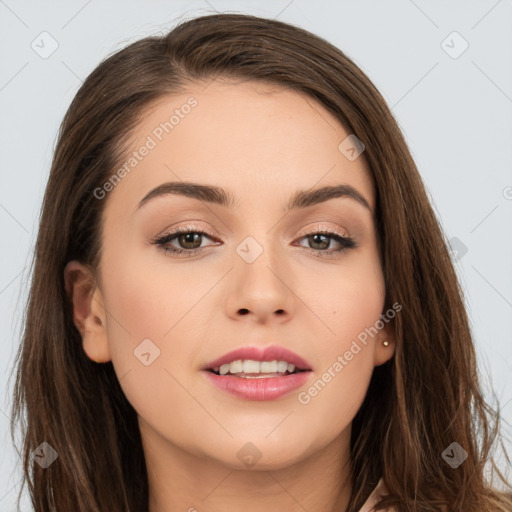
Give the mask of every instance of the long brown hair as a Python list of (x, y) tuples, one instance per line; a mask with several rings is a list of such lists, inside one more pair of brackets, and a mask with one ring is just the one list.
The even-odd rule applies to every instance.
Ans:
[[(16, 359), (17, 368), (11, 429), (13, 440), (16, 422), (23, 420), (23, 470), (35, 511), (119, 512), (148, 510), (148, 480), (136, 412), (124, 396), (111, 363), (96, 364), (85, 355), (65, 287), (63, 273), (66, 263), (74, 258), (96, 269), (101, 255), (101, 216), (104, 203), (93, 195), (126, 157), (129, 140), (142, 116), (158, 98), (186, 89), (187, 84), (220, 76), (244, 80), (266, 81), (299, 91), (320, 103), (365, 144), (364, 154), (376, 191), (376, 213), (379, 249), (386, 286), (385, 310), (397, 301), (403, 308), (395, 318), (396, 350), (391, 360), (375, 369), (365, 400), (353, 421), (351, 447), (352, 494), (347, 511), (358, 511), (382, 475), (390, 495), (380, 505), (395, 505), (398, 511), (511, 512), (512, 496), (493, 487), (484, 470), (488, 463), (507, 486), (491, 454), (499, 431), (500, 415), (484, 400), (478, 379), (475, 351), (462, 295), (446, 242), (402, 133), (384, 100), (367, 76), (339, 49), (307, 31), (279, 21), (238, 14), (221, 14), (200, 17), (181, 23), (166, 35), (143, 38), (103, 60), (86, 79), (72, 102), (62, 123), (42, 207), (22, 340)], [(44, 441), (57, 451), (58, 460), (43, 470), (32, 453)], [(441, 455), (455, 441), (467, 452), (467, 459), (455, 470)]]

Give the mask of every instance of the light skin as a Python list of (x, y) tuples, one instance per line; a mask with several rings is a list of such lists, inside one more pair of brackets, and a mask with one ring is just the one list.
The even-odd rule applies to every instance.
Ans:
[[(137, 411), (150, 484), (150, 512), (193, 511), (302, 511), (330, 512), (347, 509), (353, 475), (348, 471), (351, 424), (364, 399), (374, 367), (389, 361), (395, 349), (391, 322), (381, 329), (308, 404), (300, 404), (297, 394), (308, 390), (350, 347), (352, 342), (384, 313), (385, 286), (378, 252), (374, 220), (375, 192), (363, 157), (350, 161), (337, 147), (349, 134), (323, 106), (296, 92), (261, 83), (218, 80), (211, 83), (192, 83), (186, 92), (162, 98), (146, 112), (132, 139), (131, 152), (141, 147), (157, 126), (194, 96), (198, 103), (160, 142), (153, 148), (104, 200), (101, 262), (94, 274), (76, 260), (65, 267), (66, 286), (73, 299), (75, 324), (82, 335), (84, 351), (91, 360), (111, 361), (126, 397)], [(202, 366), (231, 350), (248, 345), (264, 347), (275, 342), (302, 356), (313, 369), (304, 387), (272, 401), (243, 400), (223, 392), (206, 381)], [(237, 205), (227, 207), (175, 194), (159, 195), (137, 208), (145, 194), (165, 182), (190, 182), (221, 187), (234, 196)], [(369, 209), (350, 197), (336, 197), (316, 205), (285, 211), (284, 207), (298, 190), (308, 191), (343, 184), (350, 185), (366, 199)], [(150, 241), (181, 226), (192, 226), (191, 232), (207, 231), (207, 235), (176, 238), (166, 245), (189, 251), (192, 255), (168, 254)], [(251, 264), (244, 260), (235, 249), (250, 235), (264, 251)], [(133, 353), (145, 338), (159, 348), (161, 354), (146, 366)], [(343, 245), (331, 236), (309, 237), (326, 229), (356, 240), (357, 247), (335, 253)], [(237, 455), (250, 442), (262, 456), (250, 467)]]

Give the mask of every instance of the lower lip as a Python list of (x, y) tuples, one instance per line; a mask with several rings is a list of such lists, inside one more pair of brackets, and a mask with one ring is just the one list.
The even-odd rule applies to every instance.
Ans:
[(277, 399), (297, 389), (303, 385), (312, 373), (311, 371), (305, 371), (280, 377), (258, 378), (246, 378), (223, 375), (218, 375), (209, 371), (203, 371), (207, 379), (218, 388), (226, 392), (243, 399), (260, 401)]

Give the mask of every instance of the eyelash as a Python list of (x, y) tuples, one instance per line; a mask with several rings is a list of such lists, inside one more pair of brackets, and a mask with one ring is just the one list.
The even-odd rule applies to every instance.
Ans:
[[(207, 232), (188, 226), (178, 228), (172, 232), (155, 239), (151, 242), (166, 254), (171, 254), (175, 255), (187, 253), (190, 257), (203, 248), (187, 249), (176, 248), (166, 245), (180, 235), (193, 233), (203, 235), (215, 240), (215, 238)], [(325, 250), (306, 248), (313, 253), (322, 257), (334, 257), (339, 254), (359, 246), (354, 239), (341, 235), (334, 230), (324, 229), (324, 230), (312, 232), (305, 235), (300, 238), (301, 239), (316, 235), (324, 235), (328, 236), (341, 244), (341, 248), (328, 251)]]

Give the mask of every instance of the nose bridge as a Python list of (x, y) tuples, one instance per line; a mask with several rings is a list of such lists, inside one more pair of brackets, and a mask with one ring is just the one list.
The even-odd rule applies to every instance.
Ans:
[(236, 248), (236, 252), (238, 256), (237, 264), (242, 268), (242, 272), (245, 272), (248, 280), (259, 282), (264, 282), (266, 286), (273, 283), (277, 279), (274, 273), (279, 273), (282, 266), (282, 258), (280, 258), (281, 250), (272, 233), (267, 233), (262, 230), (256, 234), (247, 236), (240, 242)]
[(276, 256), (279, 251), (278, 234), (278, 223), (276, 223), (275, 214), (267, 208), (265, 212), (261, 208), (261, 202), (255, 203), (245, 203), (246, 210), (240, 213), (237, 220), (236, 233), (242, 235), (241, 239), (235, 247), (235, 251), (243, 263), (250, 266), (257, 262), (259, 268), (263, 259), (269, 267), (277, 264)]

